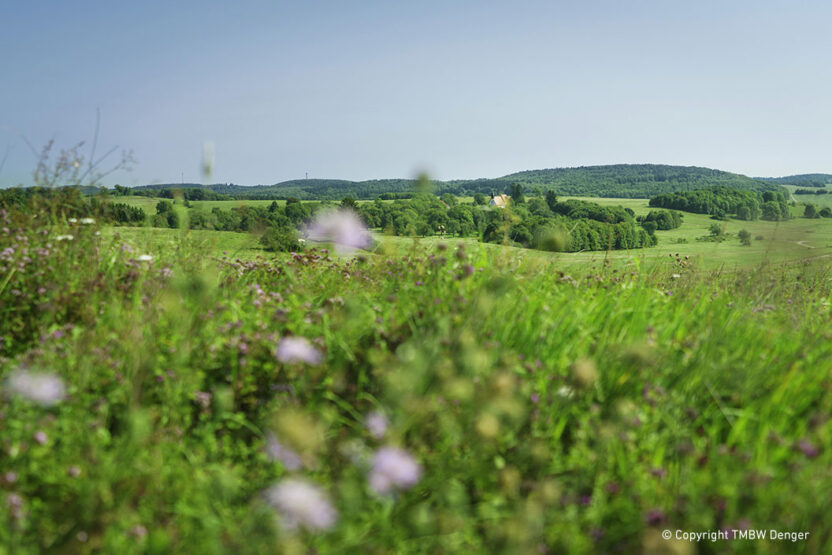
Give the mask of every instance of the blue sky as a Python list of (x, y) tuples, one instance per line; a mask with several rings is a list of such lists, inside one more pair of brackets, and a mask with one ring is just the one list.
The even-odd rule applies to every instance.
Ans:
[(80, 2), (4, 2), (0, 8), (0, 162), (0, 187), (29, 181), (35, 158), (20, 136), (39, 147), (52, 138), (62, 147), (93, 138), (97, 108), (101, 114), (99, 153), (112, 146), (132, 149), (138, 162), (131, 173), (113, 174), (108, 183), (136, 184), (201, 180), (200, 166), (204, 142), (215, 143), (214, 181), (254, 185), (305, 177), (357, 179), (412, 176), (423, 169), (440, 179), (491, 177), (526, 169), (597, 164), (648, 162), (708, 166), (757, 176), (832, 171), (832, 3), (825, 1), (715, 1), (433, 2)]

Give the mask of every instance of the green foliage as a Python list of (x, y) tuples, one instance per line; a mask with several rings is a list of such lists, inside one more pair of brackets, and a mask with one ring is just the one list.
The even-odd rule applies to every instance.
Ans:
[[(385, 251), (349, 259), (318, 251), (246, 261), (220, 259), (180, 231), (174, 244), (140, 250), (118, 236), (99, 236), (99, 223), (130, 214), (117, 204), (58, 189), (34, 194), (17, 191), (0, 195), (0, 377), (4, 390), (0, 450), (0, 552), (507, 552), (652, 552), (656, 545), (683, 552), (687, 547), (657, 543), (660, 529), (711, 530), (764, 523), (769, 528), (813, 531), (804, 550), (821, 553), (832, 539), (825, 527), (831, 456), (829, 445), (830, 274), (822, 262), (709, 274), (692, 267), (678, 255), (650, 273), (634, 257), (623, 269), (587, 268), (572, 276), (563, 273), (563, 257), (543, 264), (493, 248), (438, 245), (435, 250)], [(632, 211), (545, 198), (490, 212), (417, 193), (409, 202), (362, 204), (364, 220), (404, 234), (430, 235), (437, 229), (554, 251), (633, 247), (650, 243), (664, 215), (636, 220)], [(319, 484), (339, 510), (336, 524), (324, 532), (282, 529), (263, 492), (295, 475)], [(189, 214), (190, 228), (260, 230), (279, 250), (316, 207), (291, 203)], [(385, 496), (372, 491), (372, 459), (386, 445), (404, 448), (423, 468), (415, 484)], [(15, 373), (33, 369), (50, 371), (67, 383), (67, 395), (53, 406), (39, 406), (8, 392)], [(286, 338), (307, 338), (322, 364), (286, 362), (277, 353)], [(761, 212), (781, 220), (786, 199), (762, 195)], [(274, 437), (296, 454), (301, 466), (268, 455)], [(366, 427), (367, 417), (379, 411), (390, 420), (381, 437)], [(167, 202), (156, 215), (165, 225), (179, 206)], [(736, 216), (753, 219), (751, 203), (741, 203)], [(744, 553), (748, 543), (719, 546)], [(786, 543), (768, 545), (769, 550), (793, 550)], [(718, 205), (712, 214), (725, 218), (727, 208)]]
[(299, 252), (303, 250), (304, 245), (299, 238), (296, 230), (289, 227), (268, 228), (259, 239), (259, 243), (263, 246), (265, 250), (272, 252)]
[(653, 223), (652, 230), (667, 230), (676, 229), (681, 226), (683, 218), (683, 214), (673, 210), (652, 210), (645, 216), (637, 218), (640, 224), (647, 229), (649, 224)]
[(743, 246), (751, 246), (752, 242), (752, 237), (750, 232), (745, 229), (741, 229), (738, 233), (738, 237), (740, 242)]
[(803, 217), (812, 219), (821, 217), (820, 216), (815, 205), (810, 203), (806, 203), (804, 208)]
[(753, 191), (717, 187), (717, 188), (671, 193), (658, 195), (650, 200), (650, 207), (670, 208), (688, 212), (713, 215), (717, 219), (723, 219), (732, 214), (742, 220), (757, 220), (760, 216), (760, 202), (771, 199), (785, 204), (785, 199), (780, 192), (766, 192), (763, 196)]
[(805, 187), (824, 187), (828, 184), (832, 184), (832, 175), (828, 174), (800, 174), (802, 175), (797, 175), (775, 178), (755, 178), (761, 181), (786, 185), (793, 185)]
[[(194, 184), (184, 184), (186, 191), (198, 188), (229, 197), (253, 199), (282, 199), (292, 196), (305, 200), (314, 199), (339, 200), (345, 196), (361, 199), (374, 199), (381, 195), (384, 199), (407, 198), (414, 193), (431, 192), (438, 194), (449, 193), (459, 196), (509, 191), (515, 184), (531, 191), (553, 191), (559, 195), (629, 198), (648, 198), (661, 193), (691, 190), (719, 186), (752, 191), (783, 191), (779, 185), (736, 174), (706, 168), (642, 164), (595, 166), (524, 171), (498, 178), (431, 182), (430, 192), (419, 189), (418, 180), (398, 179), (371, 180), (358, 182), (343, 180), (313, 179), (293, 180), (272, 185), (250, 187), (231, 184), (217, 184), (201, 187)], [(134, 194), (174, 197), (172, 191), (184, 186), (168, 184), (133, 188)], [(157, 191), (166, 191), (162, 196)]]
[[(678, 257), (654, 272), (600, 268), (566, 276), (559, 261), (542, 265), (486, 247), (449, 247), (338, 258), (319, 251), (248, 261), (220, 260), (181, 233), (176, 244), (147, 251), (96, 234), (96, 224), (70, 223), (57, 207), (43, 206), (38, 212), (0, 211), (0, 380), (6, 388), (13, 373), (33, 368), (51, 372), (66, 384), (66, 396), (52, 406), (40, 406), (15, 395), (4, 397), (0, 454), (0, 552), (206, 553), (339, 552), (645, 552), (663, 529), (710, 530), (751, 526), (812, 531), (804, 550), (821, 553), (832, 538), (825, 528), (830, 477), (828, 364), (832, 326), (829, 268), (807, 264), (759, 267), (747, 272), (700, 272)], [(331, 530), (293, 532), (280, 526), (264, 492), (290, 477), (303, 477), (321, 487), (339, 512)], [(416, 483), (382, 496), (371, 489), (372, 458), (387, 445), (402, 448), (422, 466)], [(321, 358), (320, 364), (281, 361), (277, 350), (288, 337), (306, 338)], [(297, 455), (300, 464), (267, 455), (272, 437)], [(373, 412), (383, 412), (390, 424), (383, 434), (370, 433), (365, 424)], [(514, 225), (532, 218), (495, 209), (493, 219)], [(747, 552), (748, 543), (725, 543), (718, 549)], [(632, 226), (581, 219), (579, 225)], [(786, 542), (769, 550), (794, 550)]]

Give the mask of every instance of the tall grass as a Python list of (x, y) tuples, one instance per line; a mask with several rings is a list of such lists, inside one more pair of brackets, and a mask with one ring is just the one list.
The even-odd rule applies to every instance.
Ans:
[[(182, 235), (175, 245), (148, 252), (55, 213), (3, 214), (0, 238), (0, 362), (6, 393), (0, 419), (0, 550), (11, 552), (260, 552), (317, 550), (321, 552), (631, 552), (640, 550), (822, 552), (831, 538), (826, 524), (830, 493), (830, 272), (819, 265), (768, 266), (729, 274), (696, 271), (681, 259), (669, 270), (623, 272), (601, 264), (567, 276), (552, 262), (516, 259), (470, 244), (339, 257), (324, 250), (252, 261), (231, 260)], [(752, 543), (742, 540), (694, 545), (659, 539), (662, 529), (709, 530), (747, 527), (812, 532), (807, 542)], [(11, 378), (27, 372), (57, 375), (66, 386), (66, 396), (48, 407), (13, 392)], [(303, 512), (271, 487), (306, 484)], [(303, 338), (289, 357), (280, 347), (287, 337)], [(386, 464), (384, 446), (401, 450)], [(379, 472), (393, 485), (379, 492)], [(386, 425), (366, 427), (370, 414)]]

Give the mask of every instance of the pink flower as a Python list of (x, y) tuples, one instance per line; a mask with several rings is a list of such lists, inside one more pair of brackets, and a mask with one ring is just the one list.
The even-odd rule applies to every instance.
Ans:
[(364, 423), (371, 436), (378, 440), (382, 439), (386, 432), (389, 425), (389, 420), (384, 414), (378, 411), (374, 411), (367, 415)]
[(410, 454), (402, 449), (390, 447), (383, 447), (374, 454), (369, 479), (369, 485), (376, 493), (385, 494), (395, 489), (408, 489), (417, 483), (421, 476), (422, 468)]
[(316, 365), (321, 362), (322, 356), (320, 352), (315, 348), (311, 344), (306, 338), (300, 337), (287, 337), (280, 340), (275, 355), (280, 362), (289, 363), (305, 362), (309, 364)]
[(281, 516), (286, 527), (291, 530), (301, 527), (311, 531), (332, 529), (339, 515), (325, 492), (319, 486), (302, 479), (290, 478), (280, 482), (268, 489), (265, 493), (267, 500)]
[(271, 460), (275, 460), (281, 462), (286, 469), (290, 471), (295, 471), (301, 469), (303, 465), (301, 458), (296, 452), (280, 443), (274, 434), (268, 433), (265, 451), (267, 455)]
[(371, 234), (356, 213), (348, 209), (339, 209), (341, 210), (319, 212), (307, 230), (308, 238), (314, 241), (334, 243), (337, 251), (343, 254), (352, 252), (356, 249), (367, 248), (372, 244)]

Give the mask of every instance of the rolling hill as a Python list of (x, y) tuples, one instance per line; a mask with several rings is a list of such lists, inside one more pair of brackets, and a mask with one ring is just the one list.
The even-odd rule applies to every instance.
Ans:
[[(522, 171), (501, 177), (434, 182), (437, 194), (448, 192), (463, 196), (479, 193), (495, 193), (508, 192), (513, 184), (520, 183), (528, 192), (553, 190), (560, 195), (624, 198), (648, 198), (658, 194), (720, 186), (746, 190), (762, 191), (779, 189), (779, 182), (755, 179), (742, 175), (708, 168), (647, 164), (622, 164)], [(405, 193), (414, 191), (415, 181), (411, 179), (386, 179), (359, 181), (332, 179), (304, 179), (287, 181), (271, 185), (246, 186), (231, 184), (215, 184), (204, 186), (196, 184), (162, 184), (136, 187), (135, 190), (206, 187), (214, 192), (239, 198), (262, 199), (283, 199), (289, 197), (304, 199), (328, 199), (337, 200), (349, 195), (358, 199), (372, 199), (383, 193)]]

